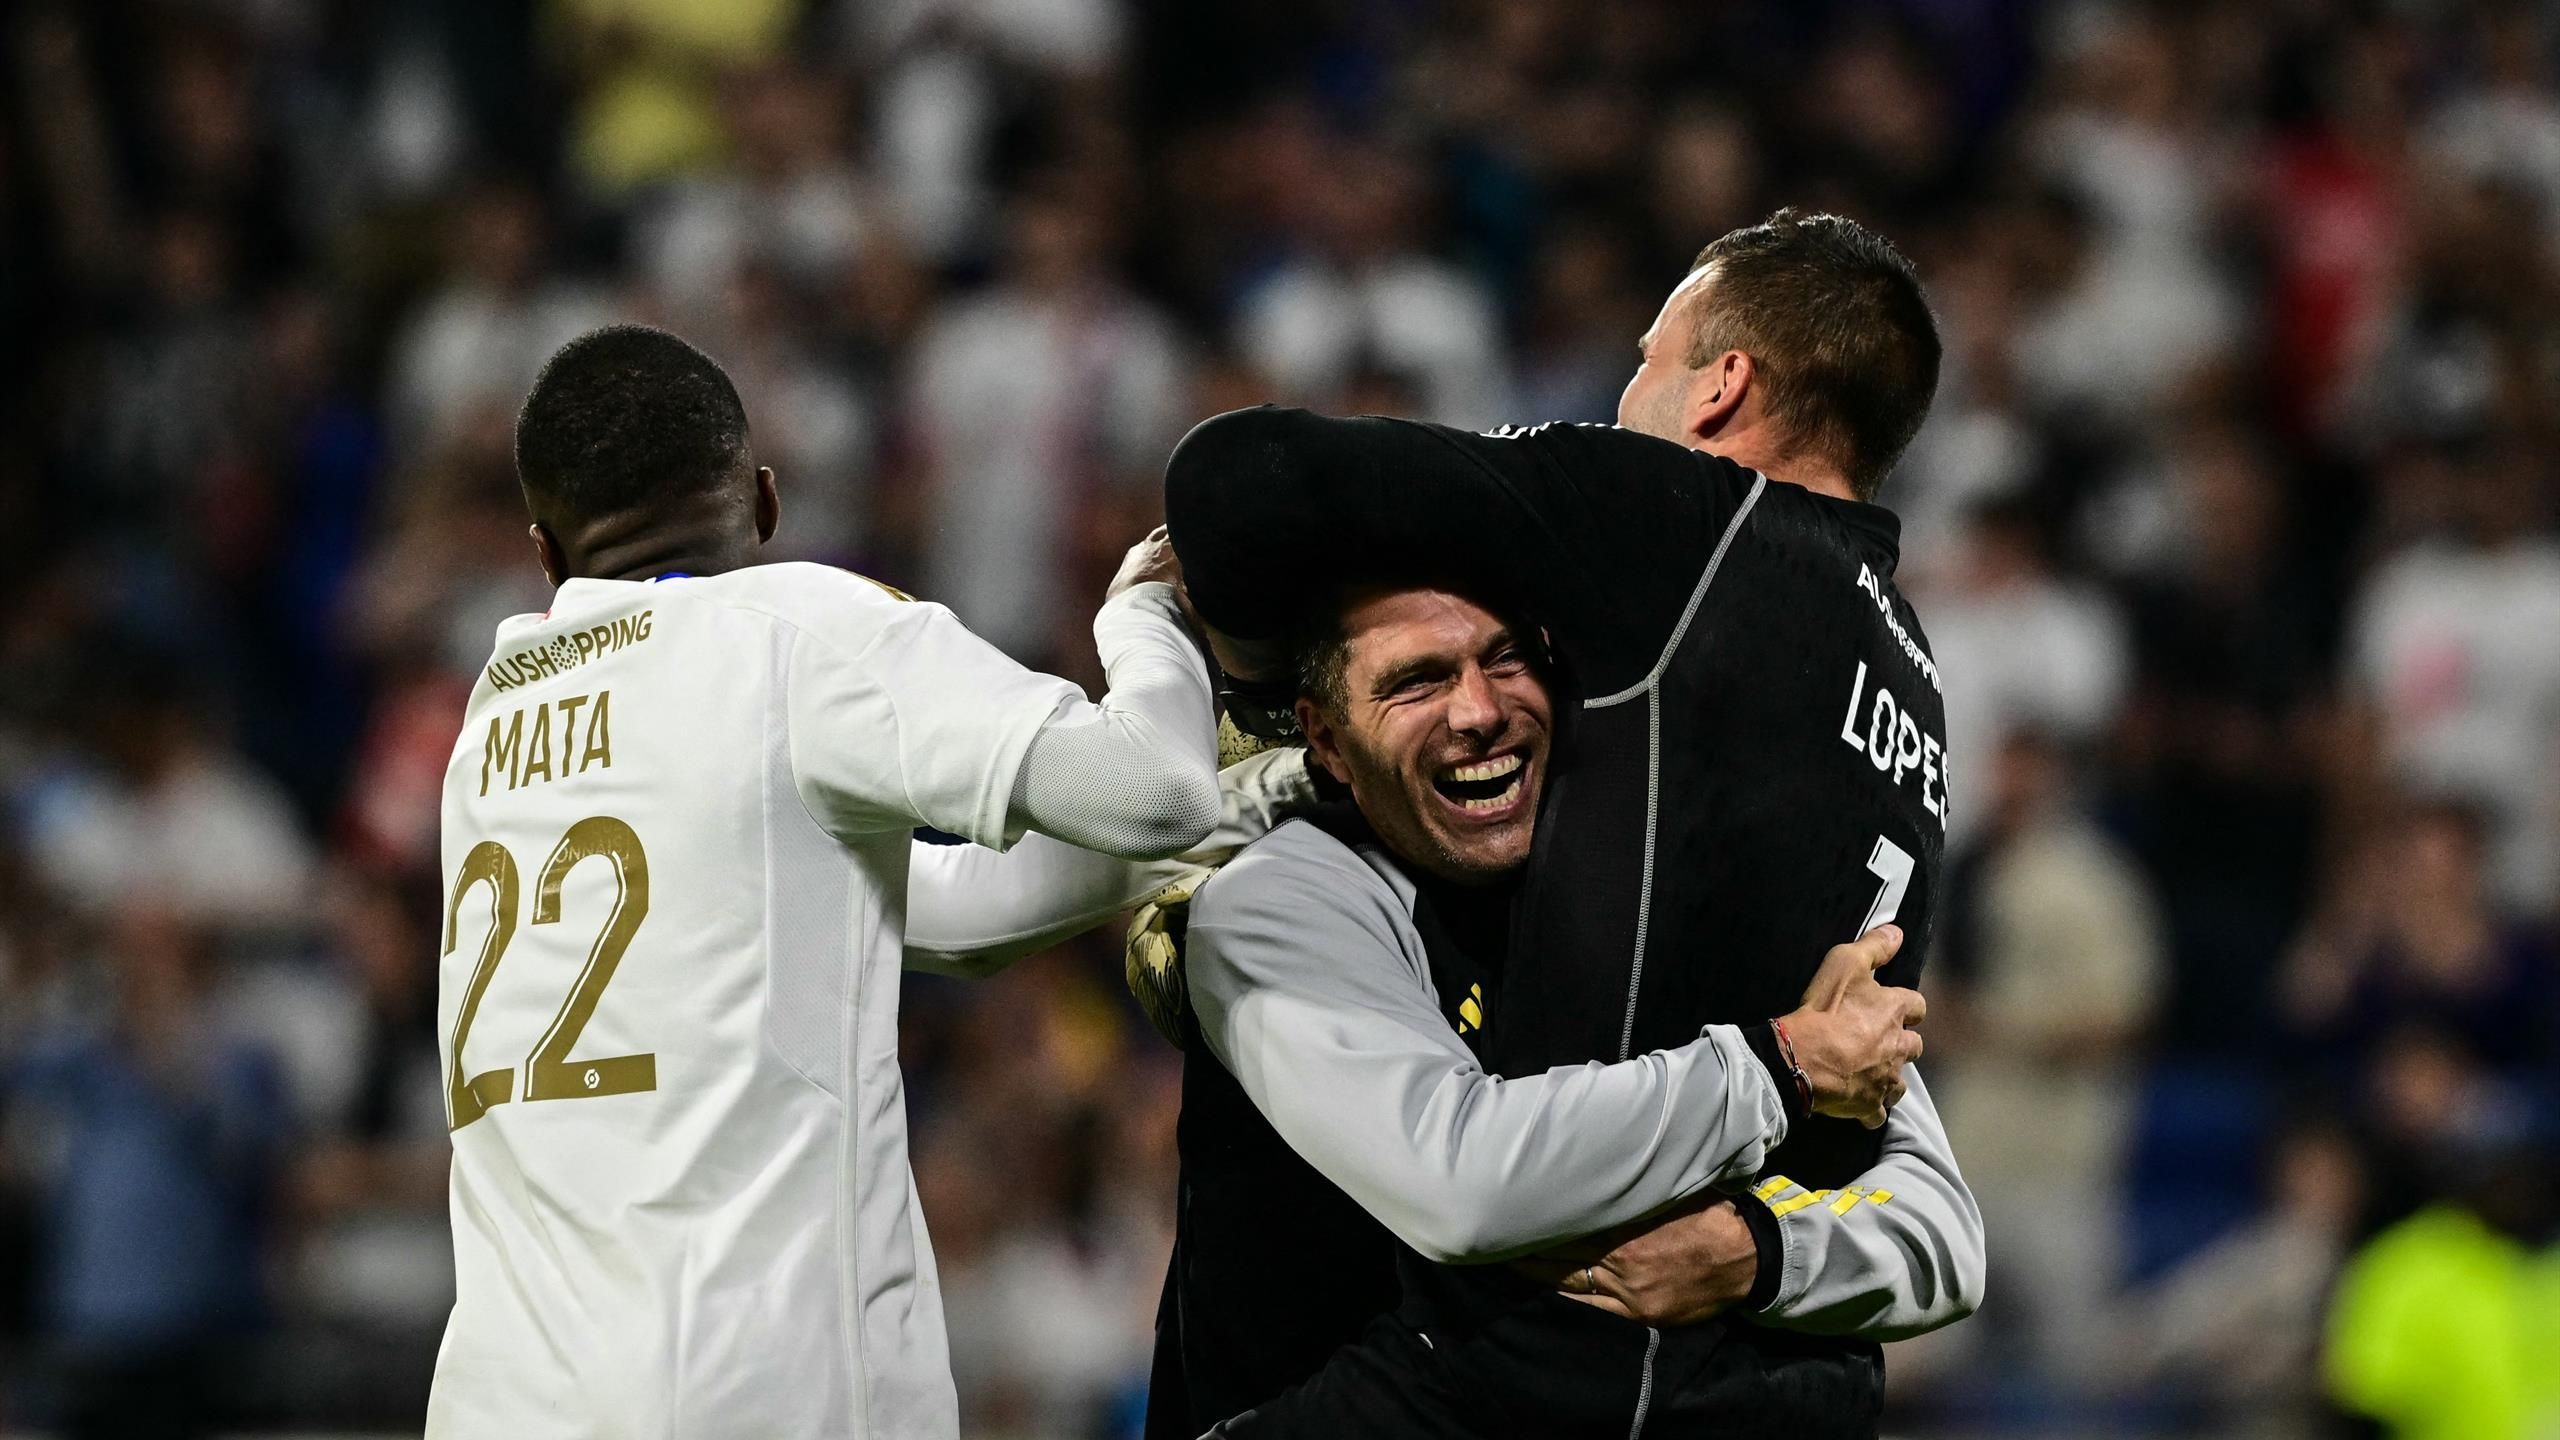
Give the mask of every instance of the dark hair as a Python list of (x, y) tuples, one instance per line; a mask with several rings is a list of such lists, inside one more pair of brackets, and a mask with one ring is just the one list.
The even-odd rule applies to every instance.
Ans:
[(1836, 462), (1859, 499), (1872, 499), (1925, 419), (1936, 388), (1941, 352), (1936, 326), (1911, 262), (1883, 237), (1844, 217), (1780, 209), (1761, 224), (1727, 233), (1700, 252), (1690, 274), (1715, 266), (1708, 292), (1691, 301), (1698, 309), (1686, 363), (1699, 369), (1727, 350), (1750, 354), (1772, 418), (1794, 444)]
[(515, 442), (516, 471), (529, 503), (540, 517), (577, 520), (708, 492), (734, 473), (747, 454), (748, 425), (742, 403), (729, 377), (710, 357), (674, 334), (646, 326), (623, 323), (592, 331), (568, 342), (545, 363), (518, 415)]
[(1301, 639), (1296, 648), (1296, 677), (1300, 694), (1317, 705), (1328, 716), (1341, 717), (1347, 709), (1347, 674), (1350, 651), (1350, 638), (1336, 614), (1329, 625), (1315, 629)]

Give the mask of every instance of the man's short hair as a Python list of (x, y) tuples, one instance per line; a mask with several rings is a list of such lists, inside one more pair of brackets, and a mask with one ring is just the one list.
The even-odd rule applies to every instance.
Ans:
[(520, 482), (536, 515), (568, 522), (712, 492), (733, 474), (747, 456), (748, 421), (737, 391), (723, 369), (706, 354), (672, 333), (642, 325), (618, 324), (590, 332), (568, 342), (545, 363), (518, 415), (514, 452)]
[(1319, 625), (1300, 638), (1296, 646), (1296, 678), (1300, 694), (1314, 703), (1324, 714), (1339, 719), (1347, 713), (1348, 696), (1347, 677), (1351, 640), (1337, 613), (1326, 625)]
[(1937, 385), (1942, 344), (1912, 263), (1883, 237), (1844, 217), (1780, 209), (1761, 224), (1729, 232), (1700, 251), (1690, 273), (1716, 267), (1707, 290), (1690, 303), (1699, 307), (1686, 362), (1696, 370), (1729, 350), (1750, 354), (1772, 418), (1793, 445), (1837, 463), (1858, 499), (1872, 500), (1925, 419)]

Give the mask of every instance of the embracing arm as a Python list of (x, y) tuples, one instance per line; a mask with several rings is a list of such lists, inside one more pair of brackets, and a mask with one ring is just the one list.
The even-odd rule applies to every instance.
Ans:
[(1166, 886), (1224, 860), (1313, 799), (1304, 750), (1289, 748), (1265, 752), (1228, 767), (1219, 776), (1221, 819), (1200, 846), (1172, 860), (1127, 861), (1038, 834), (1028, 835), (1008, 852), (982, 846), (914, 843), (911, 853), (904, 962), (907, 969), (973, 978), (995, 973), (1013, 962), (1092, 928), (1139, 904)]
[[(1981, 1214), (1957, 1166), (1945, 1129), (1915, 1066), (1905, 1068), (1906, 1093), (1887, 1119), (1881, 1158), (1852, 1184), (1837, 1191), (1806, 1189), (1779, 1175), (1761, 1183), (1739, 1202), (1753, 1224), (1763, 1274), (1754, 1294), (1769, 1297), (1754, 1317), (1762, 1324), (1805, 1332), (1891, 1341), (1925, 1333), (1970, 1315), (1980, 1306), (1985, 1284), (1985, 1240)], [(1755, 1207), (1767, 1217), (1766, 1226), (1748, 1213)]]
[(1098, 706), (1068, 701), (1033, 735), (1013, 782), (1007, 827), (1051, 836), (1073, 845), (1140, 860), (1164, 859), (1193, 849), (1204, 840), (1218, 818), (1214, 700), (1204, 662), (1185, 632), (1173, 585), (1152, 581), (1131, 587), (1106, 603), (1095, 618), (1094, 631), (1110, 689)]
[(1907, 1094), (1887, 1120), (1883, 1154), (1852, 1186), (1810, 1190), (1777, 1175), (1744, 1192), (1694, 1201), (1669, 1213), (1563, 1245), (1518, 1264), (1520, 1269), (1578, 1299), (1650, 1326), (1687, 1325), (1731, 1312), (1772, 1327), (1882, 1341), (1911, 1337), (1960, 1320), (1979, 1307), (1984, 1285), (1984, 1245), (1980, 1215), (1958, 1171), (1930, 1098), (1915, 1069), (1906, 1069)]
[(1153, 861), (1196, 847), (1218, 820), (1215, 720), (1206, 662), (1190, 640), (1173, 585), (1131, 574), (1154, 547), (1170, 574), (1170, 549), (1153, 540), (1139, 546), (1093, 625), (1111, 692), (1097, 705), (1068, 681), (1031, 671), (972, 633), (941, 605), (912, 603), (846, 573), (808, 565), (773, 565), (735, 587), (733, 602), (777, 616), (790, 625), (785, 726), (793, 777), (810, 817), (839, 838), (857, 840), (926, 825), (1002, 850), (1032, 831), (1129, 858)]
[(1351, 852), (1309, 827), (1289, 827), (1240, 858), (1200, 892), (1188, 929), (1190, 992), (1204, 1041), (1289, 1145), (1420, 1254), (1446, 1263), (1497, 1259), (1652, 1212), (1706, 1186), (1751, 1175), (1787, 1129), (1779, 1093), (1736, 1029), (1714, 1026), (1698, 1042), (1608, 1066), (1589, 1064), (1511, 1080), (1485, 1073), (1440, 1013), (1401, 898)]
[(1491, 597), (1520, 607), (1602, 691), (1616, 688), (1658, 655), (1711, 547), (1755, 477), (1726, 461), (1614, 426), (1560, 424), (1486, 434), (1384, 417), (1334, 417), (1267, 405), (1212, 417), (1187, 435), (1166, 465), (1166, 513), (1195, 607), (1209, 626), (1246, 641), (1282, 637), (1341, 580), (1394, 576), (1414, 579), (1430, 556), (1504, 592)]

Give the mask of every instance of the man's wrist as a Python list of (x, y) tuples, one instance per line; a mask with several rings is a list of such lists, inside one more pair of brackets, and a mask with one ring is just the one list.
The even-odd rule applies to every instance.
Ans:
[(1135, 649), (1170, 642), (1170, 651), (1184, 656), (1186, 671), (1199, 675), (1214, 690), (1214, 670), (1204, 644), (1191, 626), (1174, 585), (1164, 581), (1140, 581), (1110, 595), (1096, 613), (1092, 628), (1106, 676)]
[(1809, 1080), (1795, 1056), (1790, 1039), (1782, 1034), (1783, 1021), (1774, 1019), (1741, 1027), (1747, 1046), (1766, 1072), (1779, 1098), (1790, 1132), (1811, 1114), (1811, 1093)]

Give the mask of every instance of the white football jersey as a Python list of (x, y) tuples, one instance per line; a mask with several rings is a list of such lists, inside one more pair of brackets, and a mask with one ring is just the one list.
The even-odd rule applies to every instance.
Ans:
[(938, 1284), (911, 1176), (896, 1034), (910, 831), (922, 823), (1002, 847), (1013, 778), (1036, 730), (1079, 690), (1011, 662), (945, 611), (820, 565), (782, 564), (659, 582), (568, 581), (549, 614), (508, 619), (473, 694), (444, 786), (445, 918), (438, 1007), (454, 1155), (450, 1189), (458, 1295), (438, 1361), (427, 1433), (462, 1440), (670, 1437), (954, 1437), (958, 1427)]

